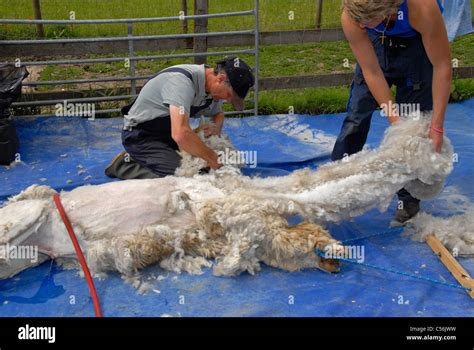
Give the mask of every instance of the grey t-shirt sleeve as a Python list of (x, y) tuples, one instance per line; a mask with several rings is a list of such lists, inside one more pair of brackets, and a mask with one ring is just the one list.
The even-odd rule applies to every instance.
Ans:
[(211, 105), (207, 108), (205, 110), (201, 110), (198, 114), (198, 115), (202, 115), (208, 117), (212, 117), (217, 114), (221, 112), (222, 112), (222, 105), (223, 101), (222, 100), (214, 101), (213, 101)]
[(223, 101), (221, 100), (216, 101), (218, 102), (214, 101), (213, 100), (209, 114), (211, 117), (217, 114), (222, 112), (222, 107)]
[(190, 115), (190, 108), (193, 102), (194, 97), (195, 93), (194, 85), (191, 80), (182, 74), (178, 73), (167, 73), (175, 75), (171, 78), (173, 79), (168, 79), (166, 85), (162, 89), (162, 98), (163, 104), (168, 105), (168, 106), (173, 105), (177, 107), (183, 107), (185, 111), (188, 116)]

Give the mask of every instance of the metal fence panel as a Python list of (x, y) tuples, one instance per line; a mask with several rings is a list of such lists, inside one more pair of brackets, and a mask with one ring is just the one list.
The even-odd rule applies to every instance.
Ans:
[[(127, 36), (87, 38), (56, 39), (20, 40), (4, 40), (0, 42), (5, 45), (26, 46), (34, 44), (49, 45), (54, 44), (89, 43), (128, 42), (128, 55), (124, 57), (98, 58), (63, 59), (39, 61), (20, 61), (19, 66), (71, 65), (78, 64), (123, 62), (127, 59), (129, 64), (128, 69), (129, 75), (122, 77), (108, 77), (89, 79), (55, 80), (27, 82), (23, 85), (29, 87), (95, 83), (121, 81), (130, 81), (130, 95), (86, 97), (66, 100), (52, 99), (48, 100), (15, 102), (12, 107), (34, 107), (52, 105), (60, 103), (82, 103), (120, 101), (132, 98), (137, 95), (137, 80), (146, 80), (151, 78), (155, 75), (137, 76), (135, 63), (138, 61), (177, 58), (251, 54), (255, 55), (255, 72), (256, 81), (253, 100), (254, 108), (239, 112), (229, 112), (225, 114), (247, 114), (251, 113), (258, 115), (258, 56), (259, 34), (258, 12), (259, 0), (255, 0), (254, 9), (243, 11), (200, 15), (146, 18), (107, 19), (101, 20), (34, 20), (0, 19), (0, 24), (22, 24), (26, 25), (53, 24), (99, 24), (122, 23), (127, 24)], [(207, 52), (136, 56), (134, 43), (139, 41), (152, 40), (223, 37), (228, 36), (247, 36), (255, 36), (253, 49)], [(232, 17), (237, 16), (255, 16), (255, 28), (250, 30), (178, 34), (134, 36), (133, 24), (136, 23), (193, 20)], [(96, 114), (115, 113), (121, 111), (117, 107), (95, 111)], [(38, 116), (46, 114), (37, 114), (31, 116)]]

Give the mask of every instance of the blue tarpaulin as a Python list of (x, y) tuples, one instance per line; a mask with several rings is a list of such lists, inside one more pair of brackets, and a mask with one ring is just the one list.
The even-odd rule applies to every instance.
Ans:
[[(105, 280), (96, 280), (96, 286), (105, 316), (413, 316), (474, 316), (474, 303), (463, 290), (352, 264), (344, 263), (340, 274), (328, 274), (315, 269), (292, 273), (266, 267), (254, 276), (243, 274), (237, 277), (214, 277), (209, 269), (201, 276), (169, 273), (153, 266), (146, 269), (143, 276), (153, 285), (146, 295), (139, 295), (136, 289), (122, 280), (118, 274), (112, 272)], [(0, 202), (36, 182), (67, 191), (82, 184), (96, 184), (112, 181), (103, 175), (103, 169), (115, 154), (121, 150), (120, 139), (121, 119), (115, 119), (41, 118), (16, 120), (21, 142), (20, 156), (22, 163), (10, 168), (0, 168)], [(308, 166), (314, 168), (328, 161), (331, 149), (340, 128), (344, 114), (314, 116), (304, 115), (265, 116), (226, 120), (225, 130), (235, 145), (242, 150), (257, 150), (258, 167), (244, 169), (245, 174), (263, 176), (288, 174), (292, 170)], [(26, 271), (11, 279), (0, 281), (0, 316), (94, 316), (93, 307), (85, 280), (78, 276), (78, 271), (64, 270), (49, 261), (37, 267)], [(435, 200), (422, 203), (422, 209), (440, 217), (456, 214), (474, 199), (472, 180), (474, 176), (474, 127), (471, 119), (474, 108), (474, 99), (449, 106), (446, 123), (447, 134), (453, 142), (458, 159), (442, 194)], [(363, 240), (358, 243), (364, 245), (367, 263), (455, 284), (455, 280), (427, 245), (393, 233)], [(342, 240), (363, 236), (387, 230), (396, 203), (395, 198), (388, 212), (382, 214), (374, 210), (352, 221), (328, 226), (333, 236)], [(374, 115), (368, 142), (369, 147), (377, 147), (387, 125), (385, 119)], [(460, 262), (470, 273), (474, 274), (474, 259), (459, 258)]]
[(446, 1), (442, 1), (444, 8), (443, 14), (445, 22), (449, 40), (451, 41), (460, 36), (473, 32), (471, 9), (471, 0), (448, 0)]

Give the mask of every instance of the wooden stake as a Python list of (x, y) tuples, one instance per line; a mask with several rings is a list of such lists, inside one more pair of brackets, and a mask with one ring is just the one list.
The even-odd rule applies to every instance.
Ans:
[(317, 0), (317, 4), (316, 21), (316, 29), (321, 29), (322, 20), (323, 6), (323, 0)]
[[(42, 15), (41, 10), (40, 0), (33, 0), (33, 8), (35, 16), (35, 19), (40, 20), (42, 19)], [(44, 38), (45, 36), (44, 28), (42, 23), (38, 23), (40, 24), (36, 24), (37, 32), (37, 37), (40, 38)]]
[(450, 253), (439, 240), (434, 234), (427, 236), (426, 241), (433, 251), (461, 285), (467, 288), (469, 288), (472, 290), (466, 291), (474, 300), (474, 281), (467, 272)]
[[(202, 53), (207, 52), (207, 37), (194, 37), (194, 53)], [(195, 15), (203, 15), (209, 13), (209, 0), (195, 0)], [(208, 33), (208, 19), (198, 19), (194, 21), (194, 33)], [(207, 64), (207, 56), (197, 56), (193, 58), (195, 64)]]
[[(182, 10), (184, 14), (184, 16), (187, 16), (188, 13), (187, 8), (187, 0), (183, 0), (181, 1), (182, 5)], [(187, 20), (183, 20), (182, 23), (182, 32), (185, 34), (189, 33), (188, 32), (188, 22)]]

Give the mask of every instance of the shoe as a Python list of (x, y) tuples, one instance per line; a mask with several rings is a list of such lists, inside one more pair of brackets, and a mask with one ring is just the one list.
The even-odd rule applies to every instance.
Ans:
[(406, 201), (408, 202), (403, 202), (403, 208), (397, 208), (394, 218), (392, 221), (391, 226), (403, 226), (406, 222), (412, 218), (417, 215), (420, 210), (420, 205), (418, 201)]
[(118, 176), (115, 176), (113, 171), (112, 170), (112, 166), (113, 168), (115, 164), (116, 166), (118, 162), (123, 159), (123, 158), (126, 153), (125, 151), (122, 151), (114, 157), (107, 167), (106, 167), (104, 171), (107, 176), (111, 178), (115, 178)]

